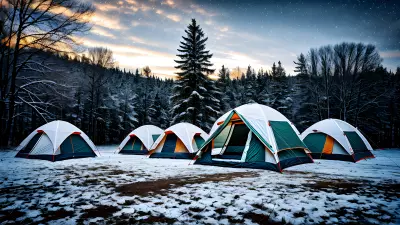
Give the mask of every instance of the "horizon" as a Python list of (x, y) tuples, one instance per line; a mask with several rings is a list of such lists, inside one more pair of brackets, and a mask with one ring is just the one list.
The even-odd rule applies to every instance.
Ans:
[[(239, 67), (242, 73), (249, 65), (257, 71), (262, 68), (269, 71), (273, 63), (280, 61), (288, 74), (294, 75), (295, 60), (300, 53), (307, 54), (310, 48), (316, 48), (326, 45), (333, 45), (343, 42), (360, 42), (376, 46), (383, 60), (382, 65), (393, 72), (400, 63), (400, 39), (395, 38), (400, 36), (400, 6), (393, 1), (369, 1), (362, 3), (343, 1), (330, 2), (306, 1), (295, 3), (284, 1), (277, 3), (267, 3), (260, 1), (249, 1), (245, 2), (217, 0), (212, 2), (195, 0), (186, 1), (180, 0), (116, 0), (102, 1), (86, 0), (93, 3), (96, 11), (91, 21), (92, 27), (88, 34), (81, 38), (84, 47), (105, 47), (113, 51), (114, 57), (120, 68), (129, 71), (139, 70), (148, 65), (156, 76), (173, 78), (176, 71), (174, 67), (178, 45), (191, 19), (195, 18), (207, 37), (206, 47), (213, 55), (211, 61), (216, 72), (224, 65), (232, 71)], [(319, 19), (323, 16), (324, 20)]]

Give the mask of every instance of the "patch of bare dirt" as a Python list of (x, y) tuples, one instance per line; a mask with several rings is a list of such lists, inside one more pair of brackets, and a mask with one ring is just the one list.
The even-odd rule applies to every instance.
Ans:
[(44, 219), (35, 223), (31, 223), (34, 224), (44, 224), (50, 221), (54, 220), (63, 219), (74, 216), (74, 212), (72, 211), (68, 211), (64, 209), (58, 209), (60, 210), (52, 211), (47, 211), (43, 214), (41, 215)]
[(1, 211), (0, 212), (0, 223), (7, 221), (15, 221), (16, 219), (25, 215), (25, 213), (17, 210), (3, 210)]
[(173, 224), (178, 221), (176, 220), (178, 219), (167, 217), (163, 214), (155, 216), (148, 212), (144, 212), (140, 211), (135, 214), (137, 215), (125, 214), (120, 215), (122, 216), (115, 217), (111, 217), (107, 219), (106, 224), (116, 224), (120, 225), (131, 224)]
[(381, 193), (385, 195), (385, 197), (390, 198), (399, 198), (400, 196), (400, 183), (379, 183), (371, 181), (363, 180), (354, 180), (334, 179), (324, 180), (309, 180), (309, 182), (302, 185), (312, 189), (318, 191), (334, 192), (338, 194), (352, 194), (356, 192), (359, 192), (363, 194), (368, 194), (372, 195)]
[(110, 169), (110, 167), (106, 166), (99, 166), (95, 167), (90, 167), (85, 170), (91, 171), (106, 170)]
[(109, 171), (108, 175), (119, 175), (127, 173), (126, 172), (122, 170), (116, 169), (114, 170)]
[(119, 208), (115, 206), (100, 205), (99, 207), (87, 209), (84, 210), (82, 215), (81, 215), (80, 219), (94, 218), (99, 217), (106, 218), (110, 217), (119, 210)]
[(150, 216), (144, 220), (141, 221), (137, 221), (146, 224), (157, 224), (161, 223), (172, 224), (177, 221), (176, 220), (176, 219), (166, 217), (162, 216)]
[(243, 214), (243, 216), (244, 218), (249, 219), (254, 223), (262, 225), (280, 225), (287, 224), (284, 222), (275, 222), (271, 220), (270, 221), (270, 216), (267, 215), (250, 212)]
[(225, 173), (217, 174), (203, 175), (200, 177), (183, 177), (163, 179), (152, 181), (137, 182), (129, 184), (122, 185), (116, 188), (116, 191), (120, 193), (120, 195), (127, 196), (132, 196), (136, 195), (143, 196), (158, 194), (162, 194), (166, 193), (170, 189), (181, 187), (185, 185), (191, 184), (195, 184), (207, 182), (219, 182), (228, 181), (237, 178), (256, 177), (260, 175), (255, 172), (235, 172), (233, 173)]
[(315, 176), (315, 172), (301, 171), (295, 171), (285, 170), (281, 173), (285, 174), (294, 175), (311, 175)]
[(362, 188), (365, 188), (369, 184), (365, 181), (360, 180), (358, 181), (354, 181), (338, 179), (332, 179), (328, 180), (314, 180), (308, 183), (303, 185), (303, 186), (311, 188), (316, 190), (323, 191), (327, 191), (329, 190), (330, 192), (334, 191), (335, 193), (342, 194), (350, 194), (355, 192)]

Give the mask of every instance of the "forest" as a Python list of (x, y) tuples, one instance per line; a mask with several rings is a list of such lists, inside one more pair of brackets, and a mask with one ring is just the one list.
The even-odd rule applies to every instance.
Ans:
[[(283, 113), (301, 132), (313, 123), (328, 118), (337, 118), (347, 121), (360, 129), (375, 148), (400, 147), (400, 65), (395, 72), (382, 67), (382, 59), (376, 47), (370, 44), (346, 42), (312, 48), (307, 52), (298, 52), (295, 71), (286, 71), (280, 60), (273, 64), (269, 70), (248, 66), (247, 71), (236, 68), (213, 68), (212, 49), (205, 50), (208, 38), (194, 19), (188, 27), (181, 43), (177, 43), (178, 51), (176, 63), (177, 75), (175, 79), (163, 79), (156, 77), (148, 66), (131, 71), (119, 68), (113, 57), (113, 52), (101, 46), (87, 49), (86, 54), (72, 54), (77, 46), (71, 35), (89, 30), (85, 19), (95, 11), (90, 5), (68, 5), (70, 1), (60, 1), (63, 7), (68, 7), (75, 13), (67, 16), (53, 12), (51, 17), (32, 7), (17, 3), (12, 11), (2, 7), (0, 59), (1, 68), (0, 85), (0, 124), (1, 146), (16, 146), (36, 127), (53, 120), (64, 120), (72, 123), (88, 134), (96, 144), (119, 143), (130, 131), (144, 124), (152, 124), (164, 128), (179, 122), (185, 121), (193, 123), (208, 132), (215, 120), (227, 111), (243, 104), (255, 102), (269, 106)], [(194, 72), (187, 66), (196, 60), (199, 71)], [(27, 31), (32, 27), (39, 27), (43, 30), (36, 34)], [(59, 7), (59, 1), (47, 7)], [(218, 79), (210, 79), (211, 74), (218, 75)], [(36, 15), (36, 20), (28, 20), (32, 15)], [(70, 51), (64, 51), (66, 44)]]

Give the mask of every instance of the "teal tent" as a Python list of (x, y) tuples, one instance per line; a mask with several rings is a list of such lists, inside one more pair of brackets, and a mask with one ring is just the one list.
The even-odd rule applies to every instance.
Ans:
[(144, 125), (134, 130), (128, 135), (126, 137), (121, 143), (118, 148), (118, 153), (123, 154), (135, 154), (139, 155), (148, 154), (151, 147), (155, 141), (163, 132), (163, 130), (153, 125)]
[(373, 150), (371, 146), (359, 130), (348, 123), (344, 121), (336, 119), (327, 119), (316, 123), (304, 131), (301, 135), (302, 139), (311, 152), (311, 156), (315, 159), (320, 159), (337, 160), (355, 162), (369, 158), (375, 158), (371, 151)]
[(195, 159), (195, 164), (222, 166), (266, 169), (276, 171), (281, 171), (285, 168), (300, 164), (313, 162), (304, 143), (300, 139), (297, 130), (289, 120), (277, 111), (269, 107), (258, 104), (247, 104), (234, 109), (227, 113), (217, 120), (212, 129), (209, 137), (200, 150)]

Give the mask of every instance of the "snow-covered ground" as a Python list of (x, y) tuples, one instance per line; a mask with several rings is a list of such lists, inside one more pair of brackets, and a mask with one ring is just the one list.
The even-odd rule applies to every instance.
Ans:
[(282, 173), (250, 169), (237, 169), (195, 165), (190, 165), (188, 160), (156, 159), (149, 159), (145, 156), (124, 155), (114, 154), (116, 146), (100, 146), (101, 157), (67, 160), (53, 163), (48, 161), (14, 158), (15, 151), (0, 151), (0, 224), (88, 224), (92, 222), (99, 224), (127, 223), (226, 224), (238, 223), (257, 224), (400, 224), (400, 150), (375, 151), (376, 158), (356, 163), (322, 160), (318, 160), (313, 164), (302, 165), (289, 168)]

